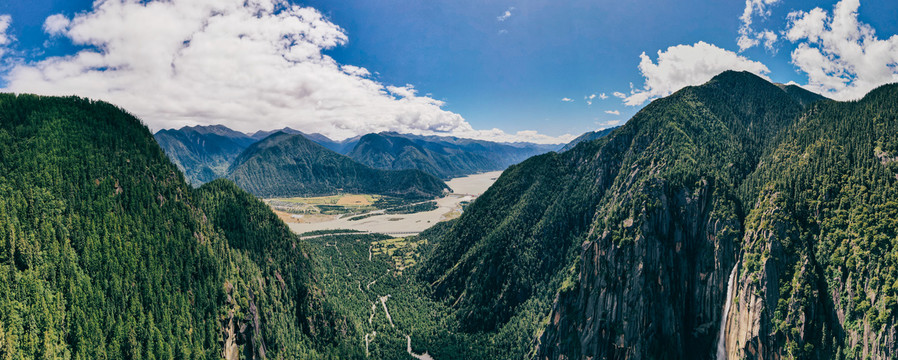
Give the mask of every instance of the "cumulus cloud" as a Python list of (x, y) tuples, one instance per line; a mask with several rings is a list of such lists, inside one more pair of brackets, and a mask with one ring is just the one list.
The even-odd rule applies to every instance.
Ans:
[(616, 115), (620, 115), (620, 112), (617, 110), (606, 110), (605, 113), (608, 114)]
[(8, 45), (10, 45), (14, 39), (8, 32), (9, 28), (11, 24), (12, 20), (10, 15), (0, 14), (0, 58), (4, 58), (3, 57), (7, 50)]
[(651, 99), (668, 95), (686, 86), (702, 84), (718, 74), (727, 70), (748, 71), (766, 78), (769, 69), (762, 63), (750, 60), (731, 51), (701, 41), (693, 45), (679, 45), (670, 47), (665, 51), (658, 50), (657, 65), (643, 52), (640, 57), (639, 69), (645, 79), (644, 89), (631, 90), (629, 97), (616, 91), (615, 96), (624, 98), (624, 103), (631, 106), (640, 105)]
[(346, 44), (348, 39), (343, 29), (312, 8), (293, 5), (285, 0), (165, 0), (151, 1), (108, 0), (94, 2), (92, 10), (70, 17), (51, 15), (43, 25), (48, 35), (61, 36), (84, 48), (74, 54), (29, 62), (19, 61), (3, 75), (8, 91), (58, 95), (77, 95), (109, 101), (139, 116), (153, 129), (220, 123), (241, 131), (290, 127), (312, 132), (319, 132), (338, 139), (370, 132), (391, 131), (421, 134), (439, 134), (513, 141), (524, 137), (559, 143), (565, 139), (542, 138), (529, 134), (506, 134), (496, 130), (476, 130), (458, 114), (442, 109), (443, 102), (427, 96), (419, 96), (413, 86), (391, 86), (371, 79), (369, 69), (340, 64), (322, 51)]
[(561, 101), (566, 102), (573, 102), (574, 100), (570, 98), (565, 97), (561, 99)]
[(44, 31), (48, 34), (52, 36), (60, 35), (64, 34), (70, 24), (70, 20), (65, 16), (61, 14), (56, 14), (48, 17), (45, 21), (43, 27)]
[(506, 20), (512, 16), (512, 15), (511, 11), (515, 9), (514, 7), (510, 7), (501, 15), (497, 17), (497, 20), (501, 22)]
[(746, 0), (743, 13), (740, 17), (741, 24), (739, 30), (739, 37), (736, 44), (740, 47), (740, 52), (756, 46), (762, 41), (767, 49), (772, 51), (773, 45), (777, 39), (775, 33), (766, 29), (757, 33), (752, 27), (753, 21), (753, 16), (757, 15), (763, 18), (770, 16), (771, 12), (770, 7), (778, 3), (780, 0)]
[(788, 15), (789, 22), (784, 36), (790, 41), (798, 45), (791, 55), (791, 62), (807, 75), (809, 82), (805, 87), (829, 97), (841, 100), (857, 99), (876, 87), (886, 83), (898, 82), (898, 35), (893, 35), (887, 39), (878, 39), (873, 28), (857, 19), (860, 0), (843, 0), (835, 5), (831, 15), (818, 7), (809, 11), (795, 11)]
[(614, 91), (613, 96), (623, 99), (626, 99), (627, 97), (627, 95), (621, 92), (615, 92)]
[(608, 98), (608, 97), (605, 93), (601, 93), (600, 95), (599, 93), (599, 98), (602, 100), (604, 100)]

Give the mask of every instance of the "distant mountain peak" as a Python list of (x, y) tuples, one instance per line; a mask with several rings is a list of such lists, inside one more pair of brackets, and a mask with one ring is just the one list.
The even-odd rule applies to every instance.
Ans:
[(388, 195), (415, 198), (439, 196), (448, 186), (434, 176), (418, 170), (393, 171), (376, 169), (359, 163), (349, 157), (331, 150), (307, 138), (305, 134), (289, 134), (282, 132), (277, 132), (252, 145), (236, 158), (230, 168), (228, 177), (244, 189), (258, 196), (269, 197), (292, 196), (329, 195), (341, 192)]

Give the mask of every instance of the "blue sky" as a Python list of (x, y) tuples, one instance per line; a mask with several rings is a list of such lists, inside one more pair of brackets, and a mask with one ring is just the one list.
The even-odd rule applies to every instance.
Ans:
[[(503, 136), (529, 130), (557, 138), (605, 127), (629, 118), (645, 104), (626, 105), (614, 92), (632, 96), (631, 84), (638, 92), (649, 78), (672, 82), (645, 96), (652, 99), (703, 77), (700, 73), (680, 84), (666, 76), (661, 66), (653, 76), (640, 69), (640, 54), (645, 53), (653, 64), (658, 62), (658, 52), (673, 46), (707, 43), (693, 60), (677, 57), (676, 61), (701, 61), (701, 51), (712, 51), (754, 69), (778, 83), (792, 81), (829, 96), (850, 98), (878, 83), (888, 82), (894, 73), (877, 72), (862, 79), (856, 74), (835, 74), (848, 80), (848, 87), (823, 86), (827, 79), (807, 77), (815, 66), (826, 66), (806, 61), (798, 67), (793, 51), (802, 43), (817, 48), (834, 63), (847, 68), (865, 59), (853, 59), (808, 36), (788, 35), (801, 13), (817, 8), (831, 18), (837, 1), (752, 0), (762, 6), (751, 13), (749, 39), (766, 30), (778, 38), (766, 49), (763, 43), (739, 51), (740, 28), (747, 27), (742, 16), (749, 3), (737, 1), (496, 1), (314, 0), (292, 4), (317, 9), (325, 22), (338, 27), (345, 37), (334, 46), (317, 44), (324, 59), (367, 69), (366, 82), (414, 90), (415, 111), (396, 110), (401, 104), (372, 105), (372, 116), (386, 113), (398, 120), (380, 119), (365, 126), (366, 112), (356, 109), (368, 103), (337, 105), (355, 109), (342, 114), (317, 100), (315, 111), (296, 110), (304, 119), (268, 120), (257, 124), (242, 118), (229, 121), (206, 110), (174, 114), (175, 120), (162, 119), (170, 112), (139, 103), (133, 106), (154, 127), (173, 127), (182, 124), (222, 122), (245, 131), (254, 126), (294, 125), (340, 137), (354, 132), (382, 130), (434, 131), (444, 129), (474, 137), (490, 137), (489, 133), (476, 133), (471, 130), (500, 129)], [(0, 12), (12, 18), (6, 33), (15, 39), (7, 45), (1, 86), (17, 91), (53, 92), (56, 85), (71, 92), (104, 99), (111, 89), (97, 90), (89, 80), (49, 82), (40, 86), (20, 85), (35, 77), (32, 70), (49, 71), (34, 64), (59, 56), (73, 55), (86, 48), (103, 53), (102, 42), (73, 45), (85, 31), (71, 31), (75, 25), (66, 25), (52, 35), (45, 25), (48, 17), (57, 13), (68, 19), (95, 11), (91, 1), (9, 1), (0, 3)], [(856, 13), (860, 34), (866, 26), (874, 30), (877, 41), (885, 41), (898, 32), (898, 1), (862, 1)], [(107, 98), (129, 109), (142, 89), (135, 87), (127, 97), (116, 91)], [(330, 128), (308, 117), (352, 117), (354, 122)], [(884, 69), (895, 68), (889, 54), (898, 61), (898, 37), (894, 48), (881, 55)], [(249, 104), (256, 112), (278, 117), (270, 105)], [(403, 101), (403, 90), (383, 90), (395, 100)], [(131, 21), (116, 25), (140, 28), (146, 24)], [(851, 37), (833, 32), (832, 37)], [(92, 70), (107, 70), (106, 64)], [(407, 125), (418, 120), (425, 125)], [(150, 41), (139, 37), (129, 41)], [(169, 108), (184, 108), (175, 103)]]

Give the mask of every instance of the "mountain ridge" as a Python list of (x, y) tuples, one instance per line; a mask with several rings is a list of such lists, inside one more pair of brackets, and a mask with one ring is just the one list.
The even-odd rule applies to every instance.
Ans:
[(417, 170), (392, 171), (375, 169), (358, 163), (348, 157), (329, 150), (299, 134), (294, 135), (278, 132), (248, 147), (234, 162), (229, 170), (228, 177), (244, 189), (258, 196), (268, 197), (289, 196), (331, 195), (339, 192), (360, 193), (368, 193), (417, 198), (440, 196), (448, 186), (437, 178)]
[[(334, 311), (317, 284), (308, 245), (296, 236), (261, 202), (224, 179), (193, 190), (141, 122), (118, 107), (102, 102), (79, 98), (0, 94), (0, 213), (0, 277), (0, 336), (3, 354), (13, 358), (207, 358), (266, 357), (324, 358), (323, 354), (340, 357), (360, 357), (359, 350), (337, 347), (354, 329), (340, 313)], [(346, 331), (327, 333), (329, 327)]]
[[(436, 244), (416, 274), (421, 280), (432, 284), (433, 298), (451, 303), (466, 332), (504, 332), (506, 328), (522, 326), (521, 319), (540, 317), (549, 325), (529, 328), (536, 336), (538, 358), (685, 358), (714, 358), (729, 275), (737, 262), (748, 262), (740, 267), (755, 269), (762, 254), (747, 256), (740, 240), (755, 229), (745, 220), (762, 192), (750, 175), (770, 165), (774, 150), (792, 143), (789, 133), (796, 121), (825, 108), (839, 109), (853, 105), (787, 91), (749, 73), (724, 72), (705, 84), (682, 89), (667, 98), (657, 99), (608, 136), (581, 144), (564, 153), (537, 156), (512, 167), (455, 222), (426, 236)], [(790, 346), (814, 345), (806, 354), (813, 358), (841, 351), (837, 339), (820, 337), (808, 326), (807, 342), (787, 335), (771, 343), (765, 333), (750, 334), (751, 324), (730, 322), (728, 336), (743, 336), (739, 346), (728, 349), (732, 355), (747, 356), (761, 351), (781, 357)], [(727, 319), (757, 319), (753, 313), (736, 307)], [(883, 341), (882, 355), (894, 354), (894, 342)], [(785, 318), (796, 328), (802, 327), (799, 315)], [(754, 290), (740, 290), (735, 297), (755, 294)], [(552, 304), (547, 315), (538, 304)], [(545, 193), (557, 194), (553, 200), (539, 197)], [(801, 98), (817, 98), (817, 102), (803, 103)], [(892, 153), (883, 149), (881, 158), (890, 158)], [(514, 266), (502, 259), (515, 259)], [(774, 171), (769, 176), (784, 176)]]

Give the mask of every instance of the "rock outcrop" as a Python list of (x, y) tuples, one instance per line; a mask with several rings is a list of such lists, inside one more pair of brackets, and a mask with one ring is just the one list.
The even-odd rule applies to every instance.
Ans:
[(719, 208), (730, 206), (711, 196), (714, 186), (702, 180), (698, 188), (673, 190), (664, 181), (636, 190), (648, 195), (645, 199), (657, 199), (657, 204), (643, 203), (637, 219), (625, 219), (623, 227), (638, 227), (632, 243), (620, 244), (615, 240), (612, 229), (616, 224), (598, 230), (602, 233), (584, 244), (580, 259), (579, 286), (567, 292), (560, 293), (552, 309), (551, 322), (541, 339), (540, 358), (585, 358), (642, 359), (664, 354), (661, 358), (711, 358), (725, 296), (729, 271), (735, 263), (735, 244), (741, 229), (738, 220), (723, 215)]

